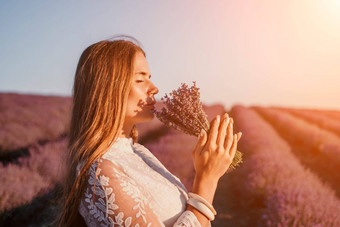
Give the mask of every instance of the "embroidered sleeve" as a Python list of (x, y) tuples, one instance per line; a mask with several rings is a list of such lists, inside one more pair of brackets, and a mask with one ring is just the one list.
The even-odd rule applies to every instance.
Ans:
[[(139, 185), (112, 162), (102, 158), (98, 163), (95, 163), (91, 166), (89, 174), (88, 182), (79, 210), (85, 221), (88, 226), (165, 226), (159, 219), (148, 202)], [(173, 226), (200, 226), (195, 215), (189, 211), (184, 211)]]
[[(185, 227), (201, 227), (201, 226), (195, 215), (191, 212), (192, 211), (187, 210), (182, 213), (182, 214), (179, 218), (174, 225), (174, 226)], [(209, 225), (210, 227), (210, 222)]]

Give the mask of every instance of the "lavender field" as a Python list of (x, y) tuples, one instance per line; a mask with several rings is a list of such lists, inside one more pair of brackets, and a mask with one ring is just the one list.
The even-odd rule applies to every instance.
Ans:
[[(212, 226), (340, 226), (340, 111), (328, 110), (297, 109), (281, 107), (242, 106), (238, 104), (227, 111), (222, 105), (204, 106), (210, 121), (215, 115), (228, 112), (235, 120), (234, 132), (243, 132), (238, 148), (244, 155), (241, 166), (221, 178), (216, 194), (214, 204), (218, 214)], [(57, 204), (58, 192), (65, 168), (63, 161), (68, 139), (68, 129), (71, 107), (71, 98), (65, 97), (10, 94), (0, 92), (0, 226), (54, 226), (50, 223), (59, 211)], [(170, 171), (180, 178), (190, 191), (194, 175), (194, 170), (191, 159), (191, 152), (195, 145), (196, 138), (165, 127), (155, 118), (152, 122), (137, 125), (139, 132), (139, 142), (149, 148)]]

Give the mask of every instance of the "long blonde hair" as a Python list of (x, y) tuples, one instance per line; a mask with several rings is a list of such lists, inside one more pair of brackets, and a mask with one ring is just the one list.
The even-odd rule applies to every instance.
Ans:
[[(102, 156), (113, 142), (117, 139), (124, 122), (127, 100), (131, 85), (133, 70), (133, 66), (134, 58), (137, 52), (144, 52), (136, 40), (131, 37), (126, 37), (130, 40), (122, 39), (112, 41), (108, 40), (98, 42), (85, 49), (80, 58), (75, 75), (73, 90), (73, 106), (67, 157), (67, 174), (63, 194), (63, 201), (62, 210), (58, 222), (58, 226), (71, 226), (78, 214), (78, 209), (82, 195), (84, 191), (88, 171), (93, 162)], [(134, 127), (130, 134), (136, 142), (136, 129)], [(77, 176), (77, 165), (82, 163), (83, 167)]]

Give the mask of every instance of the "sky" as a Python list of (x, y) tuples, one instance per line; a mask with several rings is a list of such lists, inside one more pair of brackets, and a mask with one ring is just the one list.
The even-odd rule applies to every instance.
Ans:
[(247, 106), (276, 106), (297, 108), (340, 109), (340, 0), (232, 0), (221, 1), (185, 0), (157, 1), (153, 0), (134, 1), (130, 0), (120, 1), (111, 0), (53, 1), (40, 0), (30, 1), (21, 0), (15, 1), (0, 0), (0, 92), (10, 92), (49, 95), (71, 96), (75, 70), (82, 51), (91, 44), (121, 34), (133, 36), (141, 42), (147, 58), (153, 81), (159, 90), (158, 99), (185, 83), (191, 85), (194, 80), (200, 89), (202, 101), (207, 104), (221, 103), (228, 109), (237, 104)]

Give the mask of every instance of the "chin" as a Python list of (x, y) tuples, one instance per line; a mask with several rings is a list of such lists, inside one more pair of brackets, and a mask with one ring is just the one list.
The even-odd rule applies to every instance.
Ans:
[(154, 119), (154, 114), (152, 114), (146, 118), (145, 121), (150, 121)]
[(145, 114), (144, 116), (140, 116), (138, 120), (138, 123), (148, 122), (153, 120), (155, 116), (154, 115), (153, 113), (149, 114)]

